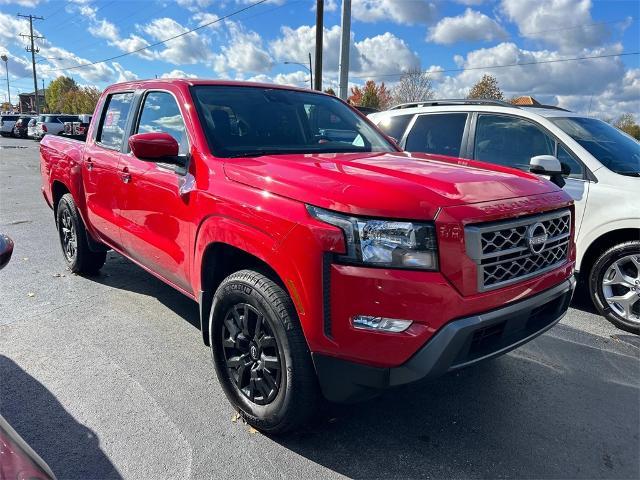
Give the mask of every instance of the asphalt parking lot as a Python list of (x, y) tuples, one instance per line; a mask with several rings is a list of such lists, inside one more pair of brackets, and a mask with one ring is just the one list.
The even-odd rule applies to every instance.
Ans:
[(51, 467), (59, 479), (158, 478), (334, 478), (640, 478), (640, 338), (615, 329), (594, 313), (587, 299), (578, 296), (563, 322), (531, 343), (503, 357), (429, 383), (388, 392), (375, 401), (355, 406), (332, 406), (319, 412), (317, 420), (304, 430), (285, 437), (267, 437), (232, 419), (234, 414), (216, 380), (207, 348), (201, 342), (196, 304), (113, 252), (99, 276), (87, 279), (66, 272), (51, 213), (41, 196), (37, 142), (0, 138), (0, 231), (13, 237), (16, 245), (13, 260), (0, 274), (0, 412)]

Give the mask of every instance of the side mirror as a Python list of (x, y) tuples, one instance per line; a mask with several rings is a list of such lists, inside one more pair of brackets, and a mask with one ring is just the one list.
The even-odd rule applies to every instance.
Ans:
[(554, 183), (562, 189), (566, 183), (562, 175), (563, 171), (560, 161), (555, 156), (549, 155), (539, 155), (531, 158), (530, 163), (530, 172), (536, 174), (543, 175), (547, 175), (550, 177), (550, 181)]
[(130, 136), (128, 141), (133, 155), (142, 160), (146, 160), (154, 162), (163, 162), (175, 164), (182, 164), (178, 159), (179, 146), (177, 141), (169, 134), (162, 132), (152, 132), (148, 133), (141, 133)]
[(0, 270), (4, 268), (9, 262), (11, 258), (13, 252), (14, 244), (12, 240), (6, 235), (0, 234)]

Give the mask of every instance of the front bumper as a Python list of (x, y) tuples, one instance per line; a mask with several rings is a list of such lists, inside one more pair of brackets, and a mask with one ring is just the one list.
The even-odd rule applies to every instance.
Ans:
[(549, 329), (559, 321), (567, 311), (575, 286), (575, 280), (572, 276), (559, 284), (538, 294), (495, 310), (451, 321), (434, 334), (421, 349), (402, 365), (389, 368), (381, 368), (348, 361), (317, 353), (313, 353), (313, 359), (323, 393), (328, 400), (336, 402), (352, 402), (375, 396), (380, 390), (438, 376), (505, 353), (531, 340)]

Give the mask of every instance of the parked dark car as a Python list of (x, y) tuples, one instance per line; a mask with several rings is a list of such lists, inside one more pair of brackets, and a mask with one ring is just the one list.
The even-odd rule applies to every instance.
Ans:
[(28, 124), (33, 118), (29, 116), (20, 116), (15, 123), (13, 129), (13, 136), (20, 138), (27, 138), (28, 130)]

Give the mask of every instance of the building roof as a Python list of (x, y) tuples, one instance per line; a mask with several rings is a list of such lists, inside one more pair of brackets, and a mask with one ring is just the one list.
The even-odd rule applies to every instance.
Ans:
[[(20, 93), (19, 96), (28, 96), (26, 97), (34, 96), (34, 92), (30, 92), (28, 93)], [(41, 89), (38, 89), (38, 95), (40, 96), (44, 96), (45, 94), (45, 90)]]
[(530, 96), (521, 96), (514, 98), (511, 102), (512, 104), (517, 105), (541, 105), (534, 97)]

